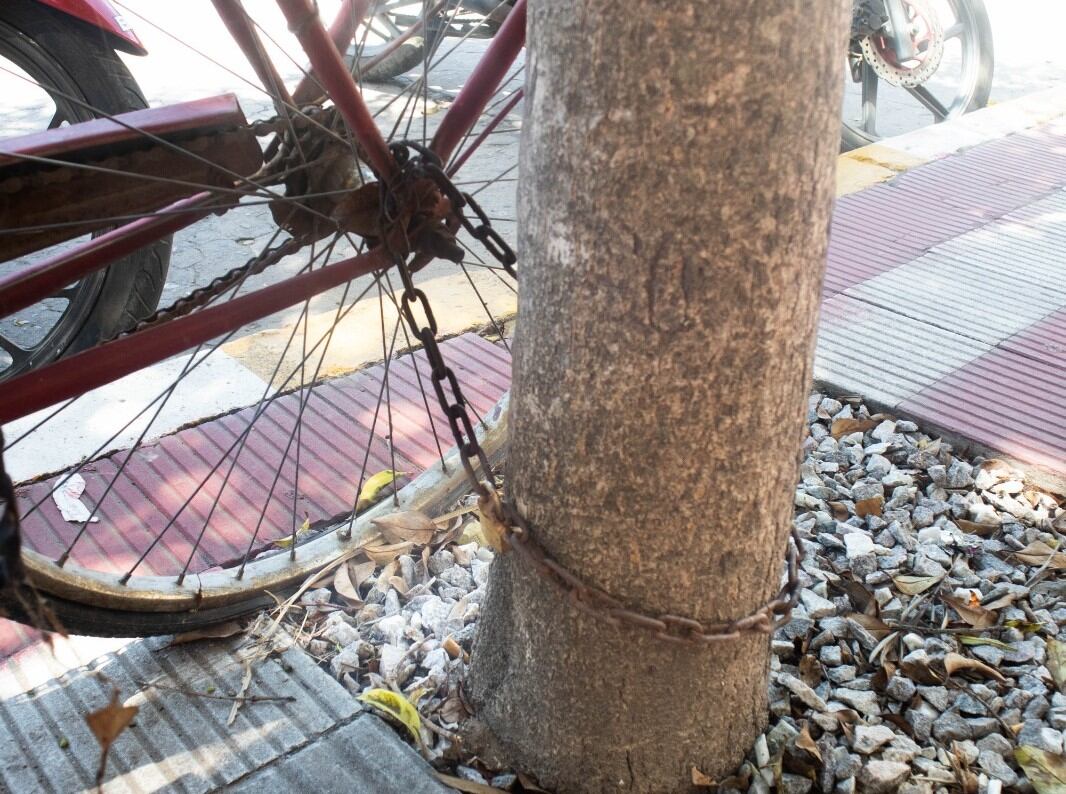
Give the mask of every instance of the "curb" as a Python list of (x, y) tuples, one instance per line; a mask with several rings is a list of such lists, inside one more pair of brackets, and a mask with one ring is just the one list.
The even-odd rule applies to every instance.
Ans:
[(888, 180), (899, 174), (983, 143), (1017, 133), (1050, 121), (1066, 114), (1066, 87), (1056, 87), (982, 109), (950, 121), (925, 127), (841, 154), (837, 164), (837, 197), (856, 192)]

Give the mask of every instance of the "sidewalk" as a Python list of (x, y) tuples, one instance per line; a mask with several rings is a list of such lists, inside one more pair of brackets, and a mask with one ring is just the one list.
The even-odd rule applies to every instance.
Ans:
[[(842, 156), (815, 369), (820, 388), (839, 394), (859, 394), (886, 410), (911, 418), (960, 445), (1012, 458), (1041, 482), (1066, 492), (1066, 388), (1061, 377), (1066, 354), (1066, 97), (1056, 90)], [(160, 682), (198, 691), (214, 680), (220, 691), (236, 691), (240, 665), (225, 640), (168, 650), (157, 640), (126, 642), (76, 639), (64, 644), (60, 662), (39, 645), (24, 650), (0, 669), (0, 746), (6, 755), (0, 770), (0, 790), (78, 790), (90, 787), (97, 752), (81, 718), (105, 702), (109, 691), (92, 671), (101, 670), (120, 685), (124, 698), (143, 707), (136, 729), (124, 732), (115, 745), (107, 790), (210, 791), (240, 781), (243, 790), (286, 791), (339, 769), (355, 791), (441, 791), (417, 758), (397, 737), (360, 712), (352, 696), (301, 652), (293, 649), (256, 679), (254, 692), (292, 696), (296, 700), (245, 709), (234, 732), (223, 726), (229, 703), (175, 698), (140, 682)], [(507, 387), (506, 355), (479, 337), (462, 337), (448, 343), (474, 385), (480, 408)], [(311, 422), (323, 436), (346, 422), (359, 423), (359, 391), (373, 386), (377, 372), (371, 370), (335, 381)], [(320, 491), (304, 495), (311, 510), (334, 511), (336, 460), (324, 459), (311, 480)], [(173, 466), (180, 466), (179, 447), (194, 449), (225, 430), (222, 419), (183, 431), (182, 444), (159, 444)], [(436, 450), (427, 428), (413, 421), (404, 430), (420, 454), (404, 463), (416, 469), (432, 463)], [(41, 517), (29, 537), (42, 548), (68, 526)], [(0, 644), (10, 651), (27, 641), (9, 625), (0, 627)], [(405, 391), (412, 417), (424, 415), (416, 389)], [(234, 527), (246, 526), (243, 502), (230, 503)], [(254, 481), (257, 473), (251, 468), (240, 475)]]

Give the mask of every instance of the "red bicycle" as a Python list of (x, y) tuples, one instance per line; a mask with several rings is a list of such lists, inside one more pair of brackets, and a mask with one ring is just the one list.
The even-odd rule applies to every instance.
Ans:
[[(395, 427), (423, 419), (393, 414), (393, 394), (410, 388), (430, 428), (443, 424), (457, 444), (400, 491), (393, 503), (432, 511), (467, 490), (466, 475), (486, 475), (500, 443), (498, 410), (479, 423), (438, 340), (463, 328), (448, 323), (443, 307), (466, 302), (502, 346), (517, 294), (512, 246), (516, 124), (508, 120), (521, 98), (526, 3), (517, 0), (458, 94), (442, 102), (431, 83), (457, 46), (442, 46), (445, 29), (418, 20), (437, 19), (454, 31), (459, 8), (429, 1), (405, 34), (368, 51), (380, 8), (369, 0), (341, 0), (331, 23), (323, 21), (313, 0), (277, 0), (292, 37), (280, 42), (237, 0), (211, 2), (273, 111), (250, 121), (231, 94), (148, 108), (115, 50), (144, 52), (128, 25), (99, 0), (13, 0), (0, 8), (0, 73), (52, 103), (47, 129), (0, 140), (0, 421), (4, 434), (0, 529), (11, 616), (27, 619), (18, 583), (28, 581), (72, 632), (123, 635), (171, 632), (216, 622), (274, 603), (270, 594), (290, 588), (350, 549), (374, 511), (355, 508), (374, 468), (404, 469)], [(175, 258), (200, 230), (218, 228), (220, 216), (252, 217), (254, 253), (158, 310), (172, 238)], [(332, 407), (338, 436), (325, 439), (303, 419), (338, 373), (329, 352), (342, 344), (361, 346), (360, 361), (382, 361), (362, 403)], [(421, 65), (406, 86), (368, 95), (361, 78), (421, 34)], [(321, 469), (316, 450), (329, 443), (361, 451), (337, 482)], [(204, 448), (183, 449), (180, 430), (218, 413), (220, 430)], [(332, 505), (309, 512), (306, 490), (336, 491)], [(423, 364), (399, 373), (401, 352), (418, 348)], [(163, 470), (158, 450), (186, 460), (180, 471)], [(234, 369), (235, 348), (259, 350)]]

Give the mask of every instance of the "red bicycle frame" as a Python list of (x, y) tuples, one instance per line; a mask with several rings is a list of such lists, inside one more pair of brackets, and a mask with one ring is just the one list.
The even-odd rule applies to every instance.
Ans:
[[(121, 377), (349, 281), (389, 266), (392, 262), (383, 249), (378, 248), (248, 294), (85, 351), (11, 379), (2, 387), (5, 397), (0, 407), (0, 424), (50, 406)], [(317, 81), (325, 87), (380, 179), (387, 181), (394, 171), (390, 152), (337, 48), (345, 45), (370, 4), (365, 0), (346, 0), (329, 31), (324, 27), (313, 0), (276, 0), (308, 56)], [(146, 242), (187, 227), (209, 211), (210, 195), (201, 193), (25, 269), (0, 284), (0, 290), (21, 283), (17, 301), (0, 306), (3, 313), (47, 297), (54, 290), (105, 267)], [(446, 163), (482, 113), (525, 44), (526, 1), (518, 0), (436, 131), (430, 148)], [(265, 86), (275, 91), (283, 110), (293, 104), (238, 0), (214, 0), (218, 12)], [(86, 144), (83, 124), (19, 139), (18, 148), (0, 145), (0, 156), (18, 157), (44, 150), (57, 158)], [(190, 125), (187, 113), (172, 106), (138, 112), (137, 124), (123, 123), (124, 116), (113, 117), (112, 123), (140, 132), (146, 126), (158, 137)], [(504, 108), (503, 115), (513, 107), (513, 101)]]

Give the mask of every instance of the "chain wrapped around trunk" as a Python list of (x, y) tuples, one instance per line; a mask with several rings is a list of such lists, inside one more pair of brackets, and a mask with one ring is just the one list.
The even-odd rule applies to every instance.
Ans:
[[(514, 505), (503, 501), (491, 482), (491, 466), (480, 445), (457, 378), (445, 362), (436, 339), (437, 325), (426, 295), (414, 286), (408, 255), (397, 251), (392, 254), (404, 286), (400, 304), (400, 313), (422, 345), (431, 368), (431, 377), (438, 401), (448, 421), (471, 487), (477, 494), (482, 520), (493, 535), (546, 579), (561, 589), (575, 607), (615, 626), (633, 626), (651, 632), (664, 641), (704, 646), (738, 638), (747, 632), (769, 634), (789, 621), (799, 595), (799, 567), (802, 557), (801, 540), (794, 525), (790, 531), (786, 580), (776, 597), (749, 615), (729, 621), (712, 623), (672, 614), (653, 615), (627, 607), (623, 602), (578, 577), (554, 559), (534, 537), (531, 526)], [(390, 145), (400, 169), (396, 178), (382, 188), (383, 228), (410, 219), (398, 212), (403, 184), (431, 178), (449, 202), (453, 218), (488, 250), (491, 255), (517, 280), (515, 253), (492, 227), (488, 217), (470, 195), (459, 191), (442, 170), (441, 163), (434, 153), (408, 141)], [(462, 212), (467, 206), (477, 218), (476, 225)], [(414, 314), (416, 305), (426, 319), (420, 323)], [(395, 235), (385, 234), (386, 243)], [(478, 477), (478, 466), (486, 480)]]

